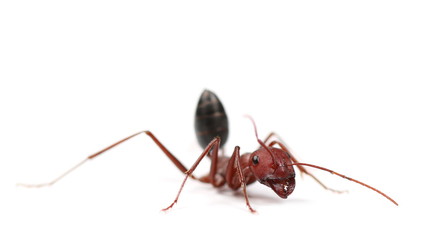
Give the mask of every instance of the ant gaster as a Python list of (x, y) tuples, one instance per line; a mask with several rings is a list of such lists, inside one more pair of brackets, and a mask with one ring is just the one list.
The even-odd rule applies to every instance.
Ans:
[[(341, 177), (366, 187), (382, 195), (396, 205), (398, 205), (392, 198), (377, 189), (357, 180), (319, 166), (298, 162), (281, 141), (271, 141), (272, 137), (279, 139), (276, 134), (272, 132), (263, 142), (258, 138), (257, 129), (254, 121), (250, 118), (254, 127), (256, 138), (260, 146), (255, 152), (240, 154), (240, 147), (236, 146), (231, 156), (219, 155), (219, 151), (227, 141), (228, 133), (228, 119), (222, 104), (216, 95), (209, 90), (205, 90), (201, 95), (198, 104), (195, 119), (195, 128), (198, 141), (204, 150), (193, 165), (188, 169), (149, 131), (141, 131), (129, 136), (90, 156), (50, 182), (42, 184), (17, 184), (26, 187), (40, 187), (52, 185), (86, 162), (140, 134), (147, 134), (154, 142), (185, 176), (177, 195), (171, 205), (162, 210), (166, 211), (175, 205), (186, 182), (189, 177), (205, 183), (209, 183), (216, 187), (221, 187), (226, 184), (230, 188), (234, 190), (242, 189), (247, 206), (251, 212), (255, 212), (250, 204), (246, 190), (246, 186), (256, 181), (269, 187), (280, 197), (286, 199), (293, 191), (295, 187), (295, 176), (294, 165), (298, 168), (301, 173), (310, 176), (324, 188), (337, 193), (342, 192), (329, 188), (325, 185), (305, 168), (305, 166), (319, 169)], [(197, 177), (192, 174), (205, 156), (211, 158), (211, 164), (209, 174), (202, 177)]]

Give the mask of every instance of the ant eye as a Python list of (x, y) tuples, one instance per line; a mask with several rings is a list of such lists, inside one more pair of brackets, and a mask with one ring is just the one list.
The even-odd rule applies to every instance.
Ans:
[(252, 162), (255, 166), (256, 165), (259, 163), (259, 158), (256, 154), (254, 157), (253, 155)]

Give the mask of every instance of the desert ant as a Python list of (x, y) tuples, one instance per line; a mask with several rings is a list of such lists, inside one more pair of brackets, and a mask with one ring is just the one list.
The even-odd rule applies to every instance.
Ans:
[[(359, 181), (323, 167), (305, 163), (301, 163), (295, 158), (281, 141), (270, 141), (272, 137), (276, 136), (273, 132), (263, 141), (258, 138), (257, 129), (255, 123), (251, 118), (254, 127), (256, 138), (260, 146), (258, 150), (240, 155), (240, 147), (236, 146), (231, 156), (219, 155), (219, 151), (226, 142), (228, 135), (228, 119), (222, 104), (216, 95), (210, 91), (206, 90), (201, 94), (198, 104), (195, 119), (195, 128), (198, 141), (204, 150), (192, 166), (188, 169), (149, 131), (138, 132), (123, 139), (98, 152), (91, 155), (52, 181), (44, 184), (17, 184), (26, 187), (36, 187), (51, 186), (86, 162), (140, 134), (147, 134), (154, 142), (185, 176), (177, 195), (173, 202), (162, 211), (170, 209), (175, 205), (186, 182), (189, 177), (205, 183), (209, 183), (218, 188), (226, 184), (233, 190), (238, 190), (241, 186), (247, 207), (252, 212), (256, 212), (250, 205), (245, 186), (256, 181), (269, 187), (280, 197), (286, 199), (293, 191), (295, 187), (295, 176), (294, 165), (298, 168), (301, 173), (310, 176), (324, 188), (337, 193), (342, 192), (327, 187), (304, 167), (310, 167), (319, 169), (341, 177), (366, 187), (382, 195), (396, 205), (398, 205), (392, 198), (377, 189)], [(205, 156), (209, 157), (211, 161), (209, 174), (202, 177), (196, 177), (192, 174)], [(274, 147), (276, 144), (279, 148)]]

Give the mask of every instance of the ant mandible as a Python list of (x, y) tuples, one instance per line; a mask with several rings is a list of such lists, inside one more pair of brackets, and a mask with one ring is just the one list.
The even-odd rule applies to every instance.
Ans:
[[(204, 90), (199, 100), (195, 117), (195, 129), (198, 141), (204, 150), (192, 166), (188, 169), (159, 141), (151, 131), (138, 132), (119, 141), (88, 157), (50, 182), (42, 184), (17, 184), (26, 187), (36, 187), (51, 186), (86, 162), (95, 158), (103, 153), (140, 134), (147, 134), (154, 142), (185, 176), (175, 199), (169, 206), (162, 210), (166, 211), (175, 205), (186, 182), (189, 177), (212, 185), (217, 188), (226, 185), (233, 190), (242, 189), (246, 204), (251, 212), (256, 212), (251, 206), (247, 195), (246, 186), (256, 181), (269, 187), (281, 198), (286, 199), (293, 191), (295, 187), (295, 176), (294, 165), (298, 168), (301, 173), (311, 177), (325, 189), (338, 193), (342, 191), (330, 189), (304, 167), (310, 167), (319, 169), (341, 177), (366, 187), (382, 195), (396, 205), (398, 205), (392, 198), (375, 188), (364, 183), (326, 168), (306, 163), (301, 163), (295, 158), (281, 141), (271, 141), (272, 136), (276, 137), (276, 133), (272, 133), (263, 141), (258, 138), (257, 129), (254, 121), (250, 118), (254, 127), (256, 138), (260, 146), (255, 152), (240, 154), (240, 147), (236, 146), (231, 156), (219, 155), (219, 151), (227, 141), (228, 133), (228, 120), (223, 105), (215, 94), (208, 90)], [(209, 174), (202, 177), (197, 177), (192, 174), (205, 156), (209, 157), (211, 161)], [(276, 144), (279, 148), (274, 147)]]

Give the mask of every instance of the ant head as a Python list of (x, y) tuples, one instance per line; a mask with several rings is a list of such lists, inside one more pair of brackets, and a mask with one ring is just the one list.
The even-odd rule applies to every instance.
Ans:
[[(261, 147), (249, 156), (249, 167), (256, 178), (261, 183), (271, 188), (276, 194), (282, 198), (287, 198), (293, 191), (295, 187), (295, 174), (293, 166), (295, 165), (300, 166), (307, 166), (319, 169), (344, 178), (366, 187), (382, 195), (396, 205), (399, 205), (392, 198), (377, 189), (359, 181), (338, 173), (326, 168), (310, 164), (304, 163), (292, 162), (290, 153), (278, 148), (269, 147), (258, 138), (257, 129), (254, 121), (250, 116), (246, 116), (252, 121), (254, 127), (256, 138)], [(324, 187), (328, 189), (312, 175), (308, 174), (312, 177)]]
[(257, 129), (254, 121), (251, 116), (246, 116), (252, 121), (254, 128), (256, 138), (261, 147), (250, 155), (249, 166), (254, 175), (259, 182), (269, 187), (280, 197), (286, 199), (293, 191), (295, 187), (295, 173), (291, 159), (289, 154), (281, 149), (266, 146), (258, 137)]
[(285, 199), (292, 193), (295, 187), (295, 173), (289, 154), (282, 150), (283, 149), (268, 147), (262, 147), (254, 152), (250, 155), (249, 164), (251, 170), (260, 183), (265, 185), (269, 187), (280, 197)]

